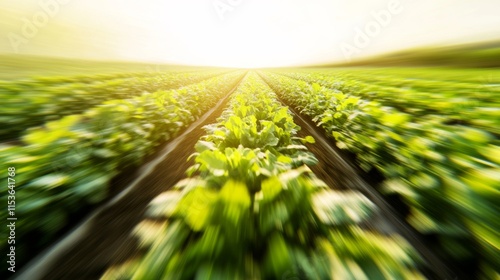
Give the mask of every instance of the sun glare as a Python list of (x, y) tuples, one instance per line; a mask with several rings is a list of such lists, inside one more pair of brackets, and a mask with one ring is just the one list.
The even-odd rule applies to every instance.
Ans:
[[(24, 19), (30, 23), (46, 11), (37, 0), (23, 1), (5, 0), (0, 11), (0, 31), (23, 38), (23, 33), (30, 28), (37, 31), (19, 42), (14, 51), (10, 40), (0, 41), (0, 50), (22, 54), (31, 54), (89, 59), (136, 61), (184, 65), (194, 65), (248, 68), (309, 65), (348, 61), (352, 58), (365, 57), (398, 50), (443, 43), (461, 42), (457, 39), (497, 38), (500, 19), (496, 14), (497, 0), (484, 0), (480, 3), (463, 0), (458, 0), (449, 5), (447, 13), (440, 13), (432, 0), (412, 1), (390, 0), (379, 0), (367, 1), (361, 6), (356, 3), (340, 0), (295, 0), (279, 1), (257, 0), (189, 0), (184, 1), (164, 0), (132, 1), (110, 0), (66, 1), (46, 16), (46, 21), (30, 27)], [(477, 18), (473, 12), (480, 5), (484, 16)], [(451, 25), (454, 31), (449, 31)]]
[[(327, 49), (327, 45), (314, 44), (317, 38), (321, 36), (322, 29), (312, 28), (313, 25), (321, 24), (322, 20), (313, 18), (314, 12), (322, 18), (328, 18), (313, 5), (308, 6), (300, 5), (296, 6), (277, 3), (254, 3), (242, 1), (236, 2), (214, 1), (211, 6), (194, 8), (190, 7), (175, 7), (180, 13), (164, 19), (160, 26), (167, 26), (166, 30), (159, 28), (155, 34), (160, 34), (164, 32), (175, 34), (174, 44), (177, 49), (171, 52), (177, 54), (175, 59), (189, 64), (247, 68), (282, 66), (304, 63), (311, 59), (311, 54), (320, 55)], [(174, 18), (176, 23), (174, 28), (169, 28)], [(276, 14), (275, 10), (282, 10), (281, 14)], [(185, 14), (191, 14), (187, 18)]]

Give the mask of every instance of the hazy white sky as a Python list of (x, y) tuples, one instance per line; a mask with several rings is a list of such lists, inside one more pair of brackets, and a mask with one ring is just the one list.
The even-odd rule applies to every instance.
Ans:
[(500, 38), (500, 0), (263, 0), (41, 0), (0, 0), (0, 52), (16, 52), (20, 53), (98, 59), (154, 61), (184, 64), (251, 67), (295, 65), (339, 61), (418, 46)]

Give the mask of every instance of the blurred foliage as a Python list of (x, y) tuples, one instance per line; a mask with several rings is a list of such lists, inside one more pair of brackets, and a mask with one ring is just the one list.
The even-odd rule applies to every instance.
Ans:
[(205, 71), (193, 73), (138, 73), (100, 74), (85, 76), (73, 76), (41, 77), (28, 80), (10, 81), (0, 81), (0, 97), (3, 101), (3, 108), (0, 114), (0, 140), (10, 140), (18, 138), (28, 128), (43, 124), (48, 121), (57, 120), (63, 116), (81, 113), (87, 109), (98, 105), (106, 100), (125, 99), (147, 93), (181, 87), (196, 83), (223, 73), (223, 71)]
[[(490, 271), (486, 278), (494, 277), (500, 265), (500, 230), (498, 201), (500, 197), (499, 127), (499, 88), (470, 83), (464, 89), (463, 84), (437, 80), (442, 76), (434, 76), (432, 80), (403, 81), (402, 75), (412, 76), (409, 70), (400, 75), (389, 70), (383, 78), (372, 74), (370, 70), (359, 70), (352, 72), (345, 70), (311, 72), (307, 71), (295, 73), (286, 72), (282, 75), (265, 72), (265, 76), (282, 98), (305, 114), (309, 116), (331, 136), (335, 139), (338, 147), (355, 153), (359, 164), (367, 171), (374, 167), (383, 173), (386, 180), (383, 184), (385, 192), (401, 194), (410, 208), (409, 223), (422, 233), (437, 234), (441, 245), (440, 251), (446, 259), (465, 260), (479, 259), (485, 272)], [(451, 110), (457, 99), (470, 99), (474, 104), (460, 110)], [(455, 76), (459, 71), (443, 72), (442, 77)], [(425, 70), (414, 69), (415, 77), (420, 76)], [(400, 88), (401, 83), (416, 89)], [(379, 83), (393, 88), (377, 87)], [(465, 75), (469, 70), (465, 70), (460, 74)], [(490, 74), (499, 72), (493, 69)], [(455, 93), (455, 89), (463, 89)]]
[[(55, 235), (71, 221), (72, 216), (90, 205), (94, 205), (104, 200), (108, 194), (108, 189), (111, 179), (127, 167), (139, 165), (146, 155), (151, 154), (157, 146), (173, 138), (182, 129), (186, 127), (211, 108), (236, 84), (243, 74), (240, 70), (232, 73), (212, 78), (202, 82), (174, 90), (164, 91), (148, 92), (126, 99), (110, 100), (93, 107), (78, 115), (70, 115), (58, 120), (46, 123), (43, 127), (31, 128), (19, 145), (0, 145), (0, 160), (16, 168), (16, 215), (23, 218), (18, 221), (18, 227), (24, 229), (16, 236), (18, 244), (17, 260), (22, 263), (34, 248), (27, 245), (42, 246), (54, 240)], [(0, 182), (7, 186), (7, 173), (0, 175)], [(38, 239), (34, 241), (25, 239), (36, 233)], [(7, 215), (6, 211), (1, 211), (0, 218), (5, 220)], [(6, 200), (7, 192), (2, 192), (1, 200)], [(3, 227), (2, 234), (6, 234), (7, 228)], [(0, 247), (3, 250), (7, 243), (2, 243)]]
[(145, 256), (126, 265), (108, 270), (102, 279), (298, 279), (416, 279), (423, 278), (415, 269), (416, 256), (411, 247), (397, 236), (384, 236), (362, 230), (358, 224), (368, 219), (375, 209), (374, 205), (358, 192), (338, 192), (329, 190), (325, 183), (316, 178), (305, 164), (315, 164), (316, 160), (301, 143), (314, 141), (311, 137), (303, 138), (294, 137), (298, 128), (287, 108), (277, 102), (275, 94), (254, 75), (249, 75), (245, 83), (240, 86), (231, 101), (230, 106), (216, 124), (207, 127), (208, 134), (196, 144), (195, 164), (189, 172), (199, 171), (198, 175), (179, 182), (176, 189), (163, 194), (152, 202), (147, 215), (154, 219), (167, 219), (162, 226), (153, 232), (147, 228), (139, 228), (136, 232), (148, 250)]
[(152, 74), (169, 71), (176, 72), (182, 72), (207, 70), (207, 67), (193, 67), (177, 65), (169, 65), (158, 63), (152, 64), (136, 62), (107, 61), (85, 60), (73, 59), (58, 57), (50, 57), (30, 55), (4, 54), (0, 54), (0, 80), (16, 80), (34, 78), (39, 78), (73, 76), (93, 76), (97, 73), (104, 75), (113, 75), (117, 73), (122, 73), (130, 75), (134, 73), (148, 72)]
[[(230, 106), (216, 123), (205, 127), (208, 134), (197, 142), (193, 166), (186, 172), (190, 178), (177, 184), (177, 188), (158, 197), (150, 206), (148, 216), (162, 222), (160, 228), (137, 228), (137, 234), (148, 254), (107, 272), (108, 279), (195, 279), (418, 279), (418, 258), (411, 247), (397, 235), (384, 236), (361, 229), (360, 224), (369, 220), (376, 208), (360, 193), (333, 192), (306, 167), (318, 162), (303, 144), (315, 142), (311, 136), (300, 138), (295, 136), (299, 129), (288, 109), (278, 102), (275, 94), (255, 74), (250, 74), (231, 99)], [(500, 71), (492, 69), (397, 69), (286, 70), (260, 72), (280, 98), (309, 116), (335, 140), (338, 147), (355, 153), (360, 166), (367, 171), (375, 168), (386, 177), (380, 189), (387, 194), (400, 194), (410, 209), (409, 223), (422, 234), (436, 235), (440, 245), (437, 249), (446, 259), (461, 261), (478, 260), (480, 270), (476, 278), (493, 279), (500, 274), (499, 202), (500, 194), (500, 107)], [(190, 73), (131, 73), (41, 77), (0, 83), (0, 96), (4, 97), (5, 109), (0, 114), (2, 139), (14, 140), (25, 129), (31, 127), (19, 140), (0, 145), (0, 160), (17, 168), (16, 212), (24, 218), (20, 221), (18, 261), (22, 262), (34, 247), (48, 245), (77, 212), (106, 198), (110, 180), (125, 168), (139, 165), (145, 157), (216, 104), (236, 83), (244, 73), (239, 71), (221, 75), (223, 70)], [(7, 186), (5, 174), (0, 180)], [(159, 90), (189, 85), (173, 90)], [(0, 211), (0, 219), (8, 214)]]
[(445, 115), (447, 123), (460, 123), (486, 130), (496, 134), (500, 134), (500, 82), (500, 70), (468, 69), (457, 70), (433, 69), (388, 69), (384, 71), (378, 69), (362, 70), (358, 69), (348, 71), (338, 70), (292, 73), (285, 73), (289, 77), (312, 83), (316, 83), (330, 89), (362, 98), (369, 101), (374, 101), (384, 106), (389, 106), (414, 117), (424, 117), (430, 115)]
[(337, 66), (363, 66), (378, 67), (382, 66), (401, 67), (420, 67), (424, 66), (453, 67), (477, 67), (481, 68), (490, 67), (500, 67), (500, 40), (475, 43), (461, 44), (448, 46), (420, 48), (406, 50), (367, 58), (362, 58), (351, 62), (334, 65)]

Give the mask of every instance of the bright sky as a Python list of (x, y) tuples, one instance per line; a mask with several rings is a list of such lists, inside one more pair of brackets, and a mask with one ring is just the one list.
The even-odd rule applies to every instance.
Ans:
[[(28, 0), (0, 0), (0, 52), (11, 52), (93, 59), (153, 61), (182, 64), (245, 67), (284, 66), (346, 61), (350, 59), (419, 46), (494, 39), (500, 39), (500, 1), (495, 0), (282, 0)], [(43, 8), (39, 3), (53, 3)], [(375, 21), (378, 13), (379, 22)]]

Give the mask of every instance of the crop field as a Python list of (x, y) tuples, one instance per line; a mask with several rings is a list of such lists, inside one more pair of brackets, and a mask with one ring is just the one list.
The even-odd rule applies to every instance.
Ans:
[[(170, 69), (155, 72), (137, 71), (65, 74), (0, 79), (0, 161), (10, 169), (0, 174), (1, 185), (10, 189), (0, 195), (7, 209), (0, 212), (1, 221), (15, 218), (15, 262), (21, 279), (428, 279), (500, 279), (500, 69), (445, 68), (285, 68), (250, 70), (218, 69)], [(1, 252), (12, 250), (9, 241), (0, 244)], [(9, 236), (9, 227), (3, 227), (1, 236)]]

